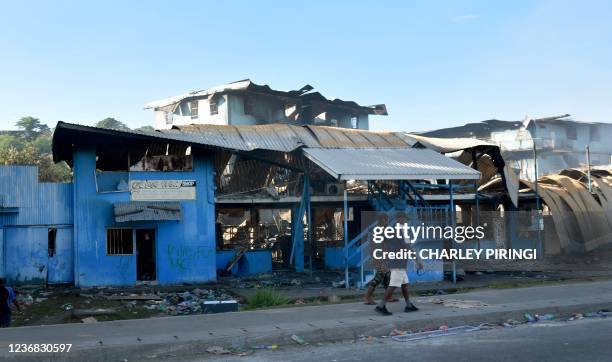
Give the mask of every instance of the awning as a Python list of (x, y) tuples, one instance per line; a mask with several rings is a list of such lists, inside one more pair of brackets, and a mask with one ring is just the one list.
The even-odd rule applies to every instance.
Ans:
[(465, 180), (469, 179), (476, 180), (480, 178), (479, 172), (454, 160), (429, 149), (399, 149), (395, 148), (367, 149), (322, 149), (308, 148), (303, 150), (305, 156), (338, 180), (412, 180), (435, 179)]
[(179, 202), (119, 202), (114, 204), (114, 214), (116, 222), (143, 221), (170, 220), (181, 220), (182, 216), (181, 207)]

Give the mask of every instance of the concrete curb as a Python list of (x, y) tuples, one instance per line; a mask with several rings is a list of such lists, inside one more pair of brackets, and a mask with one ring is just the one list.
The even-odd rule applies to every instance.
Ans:
[[(461, 315), (439, 318), (404, 321), (393, 316), (389, 322), (381, 322), (362, 324), (346, 322), (333, 326), (321, 328), (315, 328), (302, 323), (292, 330), (283, 330), (264, 332), (257, 332), (257, 336), (246, 332), (244, 336), (220, 337), (211, 337), (201, 341), (190, 341), (175, 343), (146, 344), (122, 347), (96, 348), (75, 351), (67, 355), (48, 356), (48, 360), (66, 359), (71, 360), (103, 361), (142, 360), (151, 360), (156, 358), (204, 355), (208, 357), (212, 356), (205, 351), (207, 347), (218, 346), (233, 349), (248, 349), (255, 346), (276, 344), (280, 346), (295, 345), (290, 336), (295, 334), (309, 343), (330, 342), (355, 339), (362, 335), (369, 336), (379, 336), (388, 335), (390, 331), (396, 328), (403, 330), (419, 330), (436, 329), (441, 325), (455, 326), (464, 325), (478, 325), (484, 323), (502, 323), (511, 318), (523, 322), (525, 313), (536, 314), (553, 313), (557, 319), (569, 318), (574, 313), (594, 312), (599, 310), (612, 308), (612, 302), (603, 302), (599, 303), (588, 303), (560, 306), (552, 306), (545, 308), (527, 308), (501, 312), (494, 311), (468, 315)], [(39, 356), (35, 359), (39, 361), (46, 359)]]

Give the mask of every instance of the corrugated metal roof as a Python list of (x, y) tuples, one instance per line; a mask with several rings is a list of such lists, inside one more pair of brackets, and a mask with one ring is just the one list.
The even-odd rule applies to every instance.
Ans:
[(181, 207), (179, 202), (118, 202), (114, 204), (114, 214), (116, 222), (145, 221), (154, 220), (181, 220), (182, 216)]
[(177, 126), (171, 130), (161, 131), (161, 133), (179, 137), (183, 135), (194, 143), (210, 145), (223, 148), (244, 151), (250, 151), (259, 149), (283, 152), (290, 152), (302, 146), (309, 147), (320, 147), (316, 139), (308, 130), (303, 127), (284, 124), (271, 124), (269, 125), (237, 126), (229, 125), (199, 125)]
[(406, 142), (415, 145), (420, 144), (424, 147), (443, 153), (449, 153), (476, 147), (485, 146), (499, 147), (496, 144), (476, 138), (446, 138), (428, 137), (405, 133), (403, 136)]
[(305, 156), (338, 180), (408, 180), (431, 179), (480, 179), (480, 173), (454, 160), (428, 149), (409, 149), (387, 148), (353, 149), (348, 148), (336, 149), (307, 148), (303, 150)]
[(407, 148), (411, 146), (404, 141), (399, 136), (392, 132), (380, 132), (323, 126), (314, 126), (310, 125), (306, 126), (314, 135), (318, 141), (319, 147), (324, 148), (392, 148), (396, 147), (401, 148)]

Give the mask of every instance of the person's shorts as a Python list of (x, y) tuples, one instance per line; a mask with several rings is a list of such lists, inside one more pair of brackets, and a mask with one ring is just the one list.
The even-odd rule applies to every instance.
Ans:
[(383, 287), (385, 288), (389, 286), (390, 276), (390, 271), (384, 271), (376, 270), (376, 272), (374, 278), (368, 283), (368, 287), (372, 287), (375, 288), (382, 283)]
[(391, 269), (390, 273), (390, 277), (389, 286), (394, 287), (400, 287), (404, 284), (408, 284), (409, 282), (407, 274), (406, 269)]

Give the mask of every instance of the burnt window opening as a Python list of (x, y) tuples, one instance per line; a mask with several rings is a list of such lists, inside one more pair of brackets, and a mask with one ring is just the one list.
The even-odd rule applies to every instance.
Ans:
[(106, 255), (133, 255), (133, 230), (129, 228), (109, 228), (106, 232)]
[(213, 95), (209, 97), (209, 109), (210, 115), (214, 115), (218, 114), (218, 97), (217, 95)]
[(116, 176), (126, 178), (128, 171), (191, 171), (193, 168), (193, 158), (190, 145), (186, 144), (160, 143), (140, 144), (136, 143), (127, 145), (123, 144), (108, 144), (98, 150), (96, 157), (96, 169), (98, 173), (119, 172), (126, 173), (125, 177), (120, 175)]
[(190, 106), (191, 119), (197, 119), (198, 117), (198, 101), (196, 100), (189, 102)]
[(247, 115), (252, 115), (254, 111), (255, 105), (255, 100), (253, 96), (245, 95), (243, 99), (244, 101), (244, 114)]
[(173, 112), (165, 112), (165, 120), (167, 125), (173, 124), (173, 120), (174, 114)]
[(56, 251), (56, 243), (57, 229), (55, 228), (49, 228), (48, 231), (48, 255), (49, 257), (53, 257), (55, 255)]
[(568, 140), (576, 140), (577, 138), (577, 132), (576, 127), (572, 126), (568, 126), (566, 129), (566, 135)]
[(600, 141), (600, 135), (596, 126), (591, 126), (589, 130), (590, 130), (590, 140), (593, 141)]

